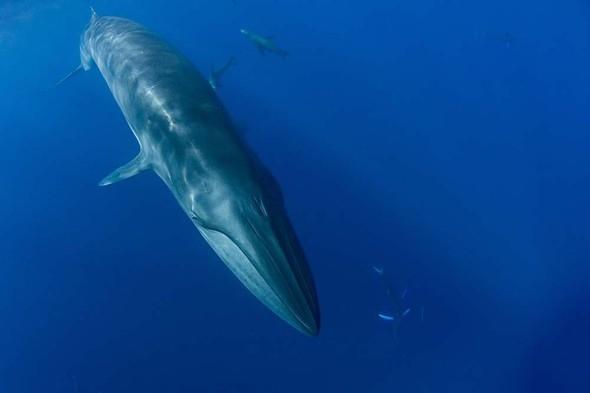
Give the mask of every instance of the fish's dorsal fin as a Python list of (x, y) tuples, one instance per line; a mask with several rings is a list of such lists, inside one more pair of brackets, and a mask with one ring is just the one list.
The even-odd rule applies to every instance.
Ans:
[(136, 175), (145, 170), (150, 168), (150, 166), (144, 155), (141, 151), (136, 157), (126, 164), (118, 168), (102, 180), (99, 182), (99, 186), (105, 186), (116, 183)]

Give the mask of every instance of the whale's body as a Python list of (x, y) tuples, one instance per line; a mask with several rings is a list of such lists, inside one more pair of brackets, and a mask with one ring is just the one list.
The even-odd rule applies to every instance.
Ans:
[(139, 24), (126, 19), (114, 17), (99, 17), (95, 13), (82, 35), (80, 49), (82, 68), (88, 70), (94, 62), (100, 71), (140, 145), (140, 154), (129, 163), (116, 170), (101, 182), (103, 186), (129, 177), (150, 168), (163, 180), (204, 238), (228, 267), (257, 298), (274, 312), (297, 329), (313, 336), (319, 332), (319, 310), (314, 283), (303, 252), (285, 212), (280, 190), (276, 182), (237, 135), (228, 115), (205, 79), (182, 54)]

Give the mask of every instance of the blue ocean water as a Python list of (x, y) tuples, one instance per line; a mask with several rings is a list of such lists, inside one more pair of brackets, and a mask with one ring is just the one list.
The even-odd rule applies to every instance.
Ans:
[[(581, 0), (476, 2), (457, 0), (382, 1), (288, 0), (146, 1), (2, 0), (0, 4), (0, 185), (0, 393), (237, 392), (590, 392), (590, 282), (589, 201), (590, 5)], [(121, 16), (143, 23), (185, 53), (204, 74), (234, 55), (238, 63), (224, 75), (218, 93), (247, 142), (268, 166), (282, 186), (289, 215), (306, 252), (315, 277), (322, 313), (322, 329), (318, 338), (305, 337), (272, 314), (241, 286), (199, 235), (162, 182), (149, 172), (109, 187), (97, 187), (98, 181), (137, 154), (137, 143), (97, 69), (86, 72), (55, 88), (54, 84), (79, 63), (79, 37), (90, 16), (90, 4), (101, 14)], [(272, 37), (290, 56), (262, 55), (238, 32), (243, 27)], [(400, 295), (407, 288), (403, 306), (412, 309), (394, 332), (393, 324), (377, 317), (392, 307), (386, 288)]]

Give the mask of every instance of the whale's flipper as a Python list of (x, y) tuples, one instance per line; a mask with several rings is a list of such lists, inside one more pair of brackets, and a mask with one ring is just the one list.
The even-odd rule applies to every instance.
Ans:
[[(56, 87), (60, 85), (76, 75), (82, 71), (87, 71), (90, 67), (89, 59), (85, 59), (82, 55), (82, 63), (56, 83)], [(96, 12), (93, 7), (90, 7), (91, 15), (90, 24), (94, 23), (98, 17)]]
[(59, 81), (55, 84), (56, 87), (60, 85), (71, 78), (76, 75), (82, 71), (84, 71), (84, 68), (82, 64), (81, 64), (69, 73)]
[(104, 186), (112, 184), (131, 177), (149, 168), (149, 165), (146, 160), (144, 155), (140, 152), (135, 158), (126, 164), (118, 168), (102, 180), (99, 182), (99, 186)]

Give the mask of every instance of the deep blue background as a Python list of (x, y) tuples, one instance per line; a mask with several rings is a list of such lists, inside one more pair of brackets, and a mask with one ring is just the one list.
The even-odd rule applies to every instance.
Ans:
[[(590, 365), (590, 241), (588, 233), (590, 188), (590, 47), (590, 6), (582, 0), (492, 1), (429, 0), (407, 1), (268, 0), (134, 1), (4, 1), (0, 2), (0, 387), (1, 393), (241, 392), (589, 392)], [(137, 154), (136, 142), (96, 68), (55, 89), (53, 83), (78, 64), (78, 37), (89, 17), (89, 4), (101, 14), (123, 16), (141, 22), (177, 46), (205, 73), (234, 54), (239, 64), (228, 72), (219, 93), (240, 129), (282, 184), (289, 212), (312, 266), (320, 295), (323, 327), (319, 338), (305, 338), (266, 310), (244, 289), (205, 244), (160, 180), (149, 172), (108, 188), (97, 188), (97, 181)], [(402, 326), (397, 344), (389, 325), (375, 317), (385, 304), (383, 289), (370, 265), (383, 265), (398, 287), (409, 287), (408, 303), (414, 309)], [(241, 27), (271, 35), (292, 54), (285, 60), (273, 55), (262, 56), (238, 32)]]

